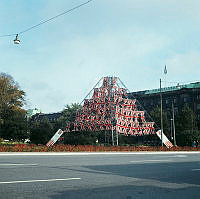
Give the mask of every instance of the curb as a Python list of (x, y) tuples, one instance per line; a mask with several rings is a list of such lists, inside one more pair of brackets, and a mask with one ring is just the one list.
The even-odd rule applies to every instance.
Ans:
[(147, 152), (142, 151), (144, 152), (0, 152), (0, 156), (24, 156), (28, 155), (33, 156), (67, 156), (80, 155), (78, 156), (87, 155), (144, 155), (161, 154), (196, 154), (200, 154), (200, 151), (175, 151), (177, 152), (171, 151), (153, 152), (145, 151)]

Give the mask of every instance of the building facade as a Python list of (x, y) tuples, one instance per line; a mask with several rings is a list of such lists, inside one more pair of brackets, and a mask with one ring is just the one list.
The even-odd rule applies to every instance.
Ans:
[(59, 113), (50, 113), (46, 114), (42, 113), (36, 113), (36, 114), (32, 116), (31, 120), (34, 121), (40, 122), (41, 121), (45, 119), (46, 119), (50, 122), (56, 122), (61, 116), (62, 115), (61, 112), (57, 112)]
[(172, 103), (174, 107), (174, 111), (175, 115), (183, 108), (185, 104), (189, 104), (187, 105), (192, 109), (195, 114), (197, 118), (198, 126), (200, 126), (200, 82), (195, 82), (197, 83), (192, 83), (183, 85), (179, 85), (171, 87), (167, 87), (159, 89), (147, 90), (129, 93), (129, 97), (132, 98), (136, 98), (140, 103), (143, 108), (148, 112), (149, 112), (161, 104), (161, 98), (160, 94), (162, 94), (162, 98), (163, 110), (168, 112), (172, 112)]

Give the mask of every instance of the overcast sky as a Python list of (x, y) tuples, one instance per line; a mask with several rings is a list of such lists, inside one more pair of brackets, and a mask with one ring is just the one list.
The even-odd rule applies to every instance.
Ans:
[[(101, 77), (106, 76), (118, 76), (126, 85), (130, 91), (158, 88), (160, 78), (164, 79), (169, 82), (177, 82), (173, 84), (169, 83), (165, 84), (167, 86), (172, 86), (179, 82), (192, 82), (200, 80), (200, 0), (194, 0), (94, 0), (85, 6), (46, 24), (20, 35), (21, 45), (13, 45), (13, 37), (6, 37), (0, 38), (0, 72), (5, 72), (13, 76), (20, 86), (26, 93), (26, 97), (27, 103), (26, 108), (40, 108), (44, 113), (61, 111), (66, 104), (80, 103), (87, 94)], [(0, 0), (0, 35), (7, 34), (17, 33), (29, 27), (69, 9), (86, 1), (80, 0)], [(167, 67), (167, 74), (165, 78), (163, 73), (165, 64)]]

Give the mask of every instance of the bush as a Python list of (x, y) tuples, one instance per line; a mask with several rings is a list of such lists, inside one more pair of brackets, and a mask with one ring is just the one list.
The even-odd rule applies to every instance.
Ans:
[(195, 140), (196, 142), (200, 140), (200, 131), (194, 130), (196, 131), (185, 130), (187, 131), (178, 132), (176, 136), (177, 144), (179, 146), (192, 146), (192, 144)]

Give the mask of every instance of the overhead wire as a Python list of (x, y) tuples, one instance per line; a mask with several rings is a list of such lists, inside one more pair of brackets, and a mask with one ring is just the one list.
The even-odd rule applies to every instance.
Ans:
[(19, 35), (29, 31), (35, 28), (51, 21), (59, 17), (69, 13), (85, 5), (90, 3), (93, 0), (88, 0), (88, 1), (78, 5), (72, 8), (61, 13), (46, 20), (44, 20), (39, 23), (24, 30), (17, 33), (10, 34), (0, 35), (0, 37), (7, 37), (17, 35)]
[(17, 34), (15, 33), (11, 34), (0, 35), (0, 37), (6, 37), (15, 36)]

